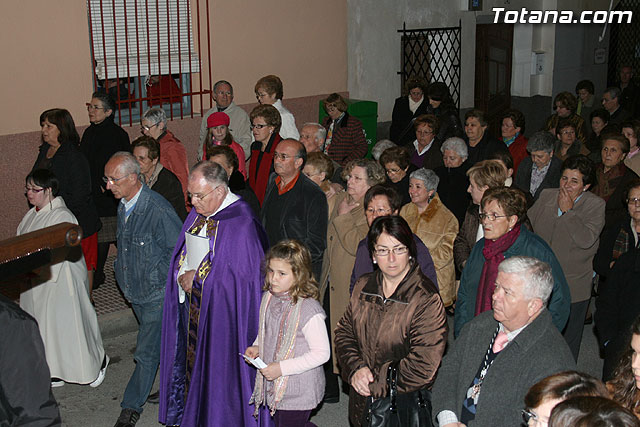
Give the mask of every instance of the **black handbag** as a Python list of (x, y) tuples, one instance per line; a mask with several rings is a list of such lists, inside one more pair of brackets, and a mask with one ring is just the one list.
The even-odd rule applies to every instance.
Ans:
[(423, 389), (408, 393), (397, 393), (397, 363), (390, 365), (387, 371), (387, 381), (389, 388), (388, 396), (374, 400), (371, 396), (367, 399), (367, 408), (366, 408), (362, 425), (370, 427), (433, 427), (431, 419), (432, 410), (431, 403), (431, 394), (429, 390)]

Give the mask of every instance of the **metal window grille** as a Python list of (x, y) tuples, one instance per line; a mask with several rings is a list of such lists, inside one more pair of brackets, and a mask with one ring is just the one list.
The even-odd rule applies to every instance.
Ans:
[[(94, 91), (107, 91), (115, 98), (117, 107), (115, 118), (119, 124), (137, 124), (145, 110), (151, 106), (161, 106), (171, 119), (194, 115), (193, 99), (198, 96), (201, 115), (207, 98), (212, 106), (209, 5), (209, 0), (87, 0), (88, 20), (92, 60)], [(201, 73), (203, 61), (207, 63), (208, 75)]]
[(633, 68), (636, 77), (640, 68), (640, 40), (637, 35), (640, 33), (640, 22), (637, 18), (640, 14), (640, 2), (637, 0), (621, 0), (614, 10), (627, 11), (632, 11), (635, 19), (630, 23), (610, 24), (610, 31), (607, 86), (617, 86), (619, 83), (619, 71), (622, 66), (629, 65)]
[(461, 53), (461, 20), (456, 27), (417, 29), (407, 29), (405, 22), (402, 29), (397, 31), (401, 34), (401, 69), (398, 73), (401, 77), (401, 93), (404, 93), (405, 82), (412, 77), (423, 77), (431, 82), (440, 81), (448, 85), (454, 102), (458, 109), (460, 105), (460, 75)]

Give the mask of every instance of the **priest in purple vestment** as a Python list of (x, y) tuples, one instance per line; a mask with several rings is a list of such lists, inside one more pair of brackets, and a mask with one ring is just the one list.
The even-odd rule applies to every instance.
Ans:
[(164, 308), (160, 370), (160, 395), (159, 422), (171, 426), (268, 426), (273, 424), (267, 409), (260, 412), (258, 421), (253, 416), (253, 407), (248, 404), (253, 390), (255, 369), (246, 364), (240, 354), (250, 345), (257, 334), (262, 281), (261, 264), (268, 242), (263, 227), (247, 203), (229, 191), (227, 174), (219, 164), (205, 161), (195, 165), (189, 176), (188, 189), (193, 208), (187, 218), (174, 251), (167, 284)]

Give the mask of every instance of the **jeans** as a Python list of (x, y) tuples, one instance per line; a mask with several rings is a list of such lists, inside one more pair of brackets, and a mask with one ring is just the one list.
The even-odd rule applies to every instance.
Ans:
[(121, 408), (132, 409), (141, 413), (142, 407), (146, 401), (153, 385), (159, 364), (160, 356), (163, 300), (141, 304), (131, 304), (139, 323), (139, 328), (134, 358), (136, 366), (127, 386), (121, 404)]

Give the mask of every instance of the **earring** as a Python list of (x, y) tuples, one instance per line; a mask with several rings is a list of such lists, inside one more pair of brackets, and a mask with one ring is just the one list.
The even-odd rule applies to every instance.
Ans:
[(373, 264), (377, 264), (377, 261), (374, 259), (372, 260)]

